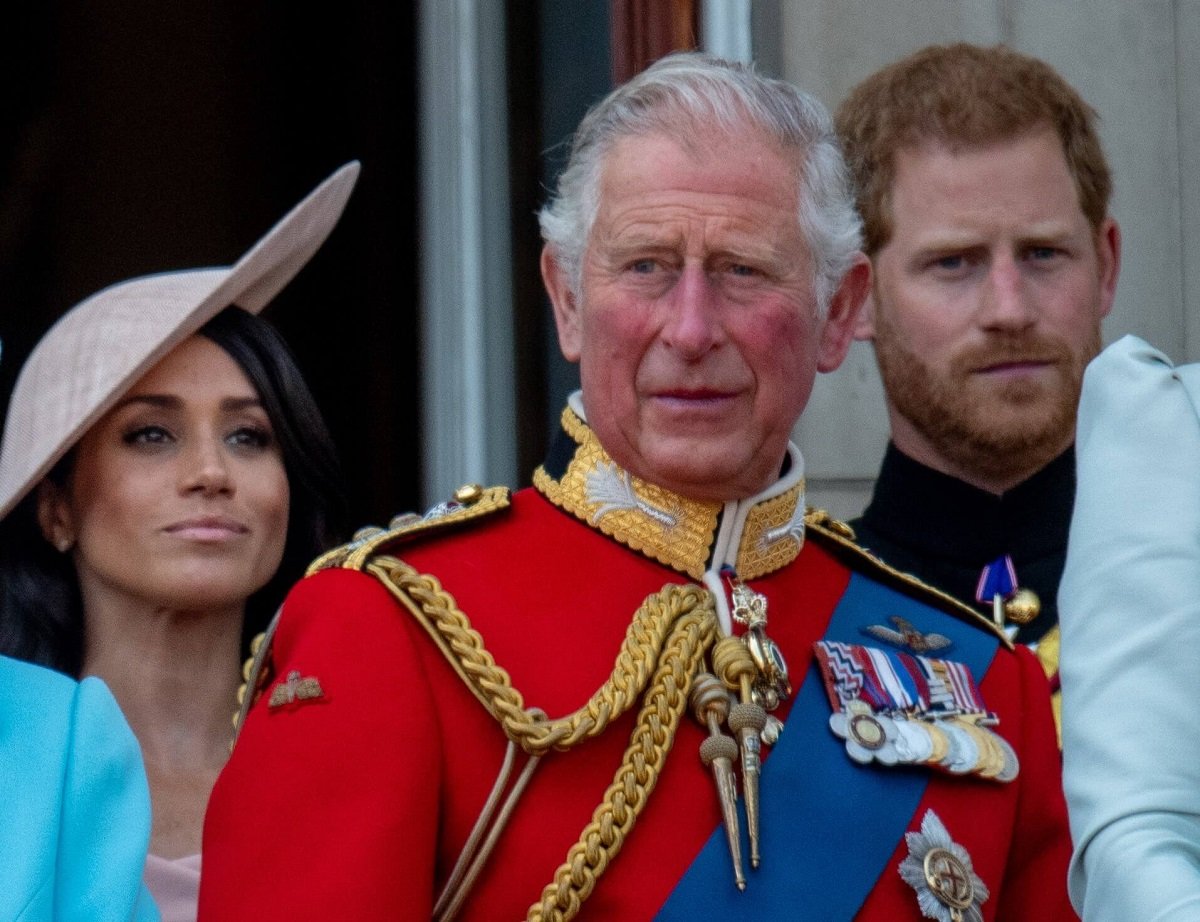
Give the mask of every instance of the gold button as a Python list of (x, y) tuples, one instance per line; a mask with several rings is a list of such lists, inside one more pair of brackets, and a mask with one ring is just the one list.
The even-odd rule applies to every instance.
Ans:
[(1033, 590), (1026, 588), (1020, 588), (1005, 604), (1004, 608), (1006, 618), (1016, 624), (1023, 625), (1030, 623), (1041, 613), (1041, 603), (1039, 597)]
[(455, 501), (463, 505), (469, 506), (474, 504), (482, 498), (483, 494), (483, 489), (481, 485), (477, 484), (467, 484), (460, 487), (455, 491), (454, 496)]
[(419, 522), (421, 519), (420, 515), (412, 512), (407, 512), (395, 516), (389, 521), (388, 530), (394, 530)]

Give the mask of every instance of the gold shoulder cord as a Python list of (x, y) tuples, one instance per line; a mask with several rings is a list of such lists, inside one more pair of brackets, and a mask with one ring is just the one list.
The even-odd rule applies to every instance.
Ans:
[(464, 613), (434, 577), (420, 574), (399, 559), (384, 556), (373, 559), (364, 569), (379, 579), (422, 625), (469, 688), (503, 728), (511, 748), (496, 787), (434, 912), (439, 919), (449, 919), (456, 913), (495, 842), (534, 763), (528, 768), (482, 841), (516, 745), (536, 761), (552, 749), (564, 751), (603, 732), (645, 690), (637, 721), (621, 765), (591, 820), (527, 916), (527, 920), (569, 920), (577, 914), (611, 860), (616, 856), (653, 790), (687, 704), (691, 685), (717, 632), (717, 620), (711, 596), (699, 586), (670, 584), (644, 600), (628, 629), (609, 679), (574, 713), (552, 720), (535, 708), (527, 708), (505, 670), (497, 665)]
[[(466, 484), (455, 491), (453, 502), (436, 507), (424, 516), (408, 513), (395, 516), (387, 528), (368, 526), (357, 531), (353, 539), (320, 555), (306, 568), (305, 577), (329, 568), (363, 569), (366, 563), (384, 548), (399, 541), (479, 520), (510, 507), (511, 490), (504, 487), (483, 487), (477, 484)], [(232, 748), (249, 711), (271, 678), (270, 655), (273, 637), (280, 618), (281, 608), (275, 614), (266, 630), (253, 638), (250, 647), (251, 656), (243, 664), (243, 680), (237, 691), (237, 709), (233, 716), (234, 737), (230, 744)]]

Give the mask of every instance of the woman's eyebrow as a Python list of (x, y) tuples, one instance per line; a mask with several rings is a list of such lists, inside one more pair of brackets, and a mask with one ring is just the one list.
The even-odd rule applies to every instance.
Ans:
[[(150, 393), (132, 395), (123, 399), (115, 405), (114, 409), (120, 409), (130, 405), (141, 404), (163, 409), (177, 409), (183, 406), (185, 401), (182, 397), (171, 394), (159, 394)], [(262, 407), (262, 400), (257, 396), (247, 396), (243, 397), (228, 397), (221, 399), (220, 408), (225, 411), (235, 411), (255, 407)]]

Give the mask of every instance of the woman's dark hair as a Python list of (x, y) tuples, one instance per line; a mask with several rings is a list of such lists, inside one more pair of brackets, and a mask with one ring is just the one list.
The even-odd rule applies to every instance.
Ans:
[[(249, 639), (264, 629), (288, 590), (314, 558), (343, 538), (346, 515), (345, 493), (335, 449), (327, 427), (286, 343), (267, 321), (237, 307), (226, 308), (197, 331), (225, 351), (244, 372), (260, 398), (278, 441), (289, 485), (288, 531), (280, 567), (270, 581), (248, 599), (243, 630), (243, 650), (247, 650)], [(77, 676), (82, 669), (84, 625), (78, 581), (70, 556), (57, 552), (43, 536), (37, 520), (37, 489), (33, 490), (0, 524), (0, 652)], [(62, 487), (69, 481), (74, 454), (72, 449), (46, 478)]]

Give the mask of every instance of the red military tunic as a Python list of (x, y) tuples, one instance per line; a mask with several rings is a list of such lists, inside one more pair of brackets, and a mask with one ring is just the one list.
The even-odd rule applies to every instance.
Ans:
[[(386, 552), (438, 580), (525, 700), (554, 718), (577, 710), (608, 679), (634, 611), (666, 584), (695, 583), (725, 562), (768, 602), (769, 633), (786, 658), (798, 699), (822, 679), (811, 668), (814, 648), (849, 595), (879, 590), (878, 580), (889, 580), (947, 630), (971, 644), (970, 634), (996, 646), (978, 685), (1002, 735), (1021, 757), (1020, 775), (1010, 783), (909, 767), (853, 764), (828, 726), (829, 710), (792, 719), (789, 700), (774, 713), (785, 720), (777, 754), (768, 750), (763, 779), (764, 866), (747, 872), (747, 890), (735, 890), (727, 855), (714, 873), (696, 857), (708, 846), (725, 848), (712, 776), (696, 754), (708, 731), (686, 714), (640, 815), (612, 853), (593, 857), (580, 918), (633, 920), (696, 914), (697, 898), (720, 918), (757, 918), (790, 906), (796, 917), (920, 920), (917, 893), (896, 870), (909, 851), (904, 837), (933, 809), (991, 894), (979, 907), (984, 919), (1058, 920), (1072, 917), (1064, 886), (1069, 844), (1046, 681), (1033, 657), (987, 635), (987, 623), (878, 566), (815, 523), (804, 531), (799, 454), (780, 483), (757, 498), (723, 505), (695, 503), (630, 477), (617, 469), (582, 423), (569, 412), (564, 418), (575, 452), (539, 470), (535, 489), (515, 494), (510, 507), (484, 515), (492, 497), (457, 511), (415, 539), (387, 535), (333, 556), (344, 567), (324, 569), (300, 583), (286, 602), (270, 652), (270, 677), (214, 790), (206, 821), (200, 909), (201, 920), (428, 918), (492, 788), (506, 751), (506, 736), (456, 663), (408, 608), (422, 605), (356, 568)], [(525, 917), (565, 861), (621, 765), (643, 696), (638, 692), (631, 708), (597, 736), (543, 756), (462, 907), (461, 919)], [(877, 786), (871, 797), (838, 805), (842, 817), (814, 827), (805, 808), (778, 809), (801, 784), (773, 784), (773, 759), (783, 771), (787, 743), (793, 776), (812, 752), (835, 757), (837, 770)], [(842, 909), (823, 909), (820, 892), (791, 893), (790, 876), (814, 863), (834, 869), (824, 880)], [(910, 785), (921, 782), (893, 828), (862, 835), (888, 804), (890, 786)], [(805, 792), (828, 806), (854, 787)], [(298, 697), (295, 680), (319, 682), (320, 695)], [(862, 612), (862, 625), (887, 618), (882, 610)]]

